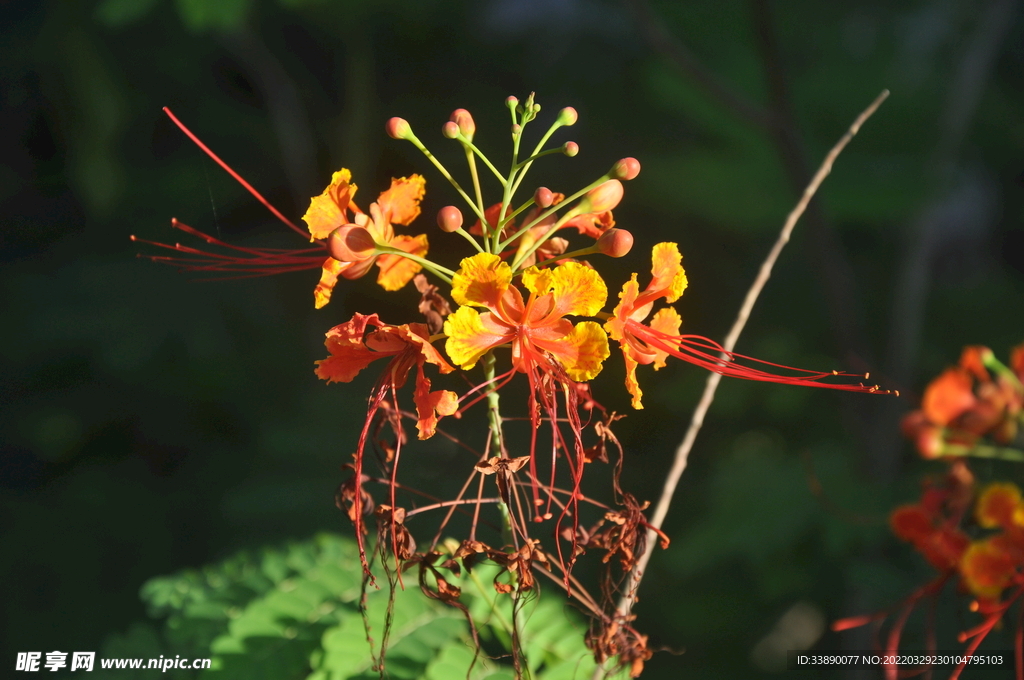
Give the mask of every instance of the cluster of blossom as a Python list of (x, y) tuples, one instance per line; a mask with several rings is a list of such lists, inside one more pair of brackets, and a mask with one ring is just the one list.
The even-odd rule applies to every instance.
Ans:
[(903, 432), (913, 440), (921, 455), (929, 459), (950, 456), (997, 457), (1018, 459), (1009, 447), (1023, 448), (1021, 437), (1024, 427), (1021, 422), (1024, 398), (1021, 382), (1024, 378), (1024, 344), (1012, 350), (1009, 367), (1000, 362), (988, 347), (968, 346), (963, 351), (958, 365), (947, 369), (928, 385), (923, 397), (921, 409), (912, 412), (903, 419)]
[[(678, 245), (666, 241), (652, 247), (650, 278), (633, 275), (622, 286), (614, 305), (593, 257), (624, 257), (634, 245), (631, 233), (615, 226), (613, 211), (624, 196), (624, 182), (638, 177), (640, 163), (625, 157), (591, 183), (568, 195), (540, 186), (518, 202), (516, 195), (534, 162), (547, 155), (576, 156), (579, 146), (573, 142), (546, 147), (554, 132), (577, 122), (576, 110), (564, 107), (530, 153), (521, 152), (524, 130), (541, 112), (532, 94), (524, 101), (507, 98), (513, 148), (510, 169), (504, 174), (475, 144), (476, 124), (467, 110), (456, 110), (442, 128), (443, 136), (461, 145), (473, 186), (466, 190), (399, 117), (385, 125), (390, 137), (414, 144), (462, 198), (474, 218), (469, 226), (458, 206), (446, 206), (437, 213), (437, 228), (464, 240), (470, 250), (454, 270), (431, 257), (428, 234), (399, 232), (416, 224), (427, 181), (420, 175), (398, 178), (372, 202), (359, 207), (351, 171), (341, 168), (303, 216), (307, 229), (300, 229), (275, 209), (169, 113), (176, 124), (288, 226), (310, 240), (311, 247), (294, 251), (234, 247), (174, 221), (174, 225), (227, 250), (216, 254), (176, 244), (177, 257), (154, 257), (192, 270), (258, 274), (318, 267), (321, 272), (314, 294), (316, 308), (326, 306), (340, 280), (361, 278), (377, 267), (377, 284), (391, 292), (413, 283), (421, 294), (418, 322), (387, 323), (377, 314), (357, 314), (326, 332), (327, 358), (317, 362), (316, 375), (328, 382), (349, 382), (376, 360), (386, 363), (370, 396), (366, 418), (351, 461), (352, 476), (339, 488), (338, 501), (354, 524), (367, 581), (372, 581), (364, 535), (366, 515), (377, 516), (377, 552), (393, 586), (404, 569), (419, 565), (421, 586), (428, 595), (457, 606), (459, 592), (438, 570), (458, 571), (483, 558), (504, 568), (495, 590), (517, 596), (535, 588), (534, 572), (549, 576), (588, 610), (596, 621), (587, 639), (599, 661), (613, 657), (637, 676), (650, 655), (645, 639), (620, 616), (608, 613), (616, 589), (644, 550), (648, 525), (642, 504), (614, 484), (614, 508), (587, 497), (580, 488), (587, 463), (607, 459), (607, 443), (621, 451), (610, 427), (618, 417), (595, 402), (589, 384), (601, 371), (614, 340), (625, 365), (625, 384), (633, 409), (644, 407), (637, 372), (642, 364), (662, 368), (671, 356), (730, 377), (860, 392), (877, 392), (879, 387), (859, 382), (867, 376), (794, 369), (730, 353), (709, 338), (681, 333), (682, 317), (671, 305), (688, 286)], [(404, 442), (403, 418), (414, 418), (419, 440), (435, 436), (443, 417), (461, 417), (481, 402), (487, 425), (485, 444), (466, 471), (466, 481), (456, 499), (436, 499), (419, 507), (402, 508), (398, 492), (413, 486), (399, 482), (398, 471)], [(526, 379), (528, 442), (517, 453), (506, 438), (498, 393), (520, 375)], [(623, 574), (606, 582), (601, 603), (589, 595), (570, 573), (575, 559), (589, 549), (606, 551), (605, 562), (617, 562)], [(429, 509), (444, 516), (428, 548), (419, 550), (405, 522)], [(477, 534), (481, 508), (497, 506), (502, 530), (498, 548), (481, 541)], [(452, 389), (435, 389), (442, 375), (479, 366), (483, 373), (461, 395)], [(453, 542), (439, 540), (454, 511), (472, 517), (470, 535)], [(503, 196), (498, 203), (485, 202), (480, 174), (493, 174)], [(363, 467), (370, 444), (376, 444), (384, 475), (372, 478)], [(413, 413), (402, 411), (398, 395), (414, 368)], [(601, 517), (588, 530), (580, 522), (581, 503), (593, 507)], [(384, 484), (386, 497), (378, 502), (366, 488), (372, 481)], [(494, 480), (497, 497), (483, 495), (487, 476)], [(597, 444), (584, 445), (584, 430), (591, 430)], [(530, 529), (550, 521), (544, 532)], [(538, 442), (546, 427), (548, 444)], [(468, 492), (476, 480), (476, 498)]]
[[(909, 413), (903, 420), (903, 431), (925, 459), (945, 459), (949, 465), (941, 480), (926, 479), (919, 502), (898, 507), (889, 516), (893, 534), (912, 545), (939, 574), (905, 600), (888, 636), (887, 649), (895, 651), (910, 613), (924, 598), (937, 598), (949, 582), (955, 582), (960, 590), (974, 596), (969, 608), (983, 617), (981, 623), (959, 634), (960, 643), (969, 643), (966, 652), (974, 652), (1012, 605), (1024, 595), (1024, 500), (1017, 484), (997, 480), (979, 488), (968, 462), (973, 456), (1019, 462), (1024, 458), (1024, 344), (1012, 349), (1009, 367), (1000, 362), (988, 347), (966, 346), (957, 366), (950, 367), (928, 385), (923, 396), (921, 409)], [(839, 630), (886, 618), (889, 612), (843, 620), (833, 626)], [(1024, 670), (1024, 660), (1018, 647), (1018, 678)], [(966, 665), (961, 664), (950, 678), (955, 680)], [(896, 668), (890, 668), (890, 677), (895, 677)]]

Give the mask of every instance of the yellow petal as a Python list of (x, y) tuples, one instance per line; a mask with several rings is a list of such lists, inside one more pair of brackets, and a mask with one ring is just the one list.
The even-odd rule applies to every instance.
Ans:
[[(377, 257), (377, 265), (380, 270), (377, 281), (385, 290), (396, 291), (402, 288), (422, 269), (421, 265), (407, 258), (394, 254), (384, 254)], [(389, 242), (391, 246), (420, 257), (424, 257), (428, 251), (428, 242), (426, 233), (414, 236), (397, 235)]]
[(321, 277), (314, 291), (315, 304), (315, 308), (319, 309), (325, 306), (330, 300), (334, 286), (336, 285), (338, 277), (343, 271), (351, 266), (351, 263), (344, 263), (329, 257), (325, 261), (322, 267)]
[(566, 371), (571, 378), (578, 382), (586, 381), (596, 377), (601, 370), (603, 361), (610, 355), (607, 335), (598, 323), (590, 321), (578, 323), (568, 338), (576, 350), (576, 357), (572, 365), (565, 365)]
[(490, 332), (485, 328), (479, 312), (471, 307), (462, 306), (448, 316), (444, 325), (444, 331), (448, 338), (446, 342), (445, 349), (452, 362), (467, 370), (473, 367), (482, 356), (493, 347), (509, 341), (510, 337)]
[(471, 257), (463, 259), (452, 280), (452, 298), (461, 305), (472, 305), (493, 308), (511, 283), (512, 275), (511, 268), (496, 254), (480, 253)]
[(377, 201), (383, 211), (385, 219), (390, 223), (408, 226), (421, 213), (420, 204), (425, 192), (425, 180), (422, 176), (415, 174), (408, 177), (393, 179), (389, 189), (381, 193)]
[(688, 284), (687, 278), (681, 263), (682, 258), (676, 243), (666, 243), (655, 244), (652, 253), (652, 280), (646, 290), (651, 292), (658, 291), (663, 295), (669, 303), (675, 302), (682, 294)]
[(535, 267), (525, 270), (522, 276), (523, 285), (534, 294), (541, 295), (551, 292), (554, 300), (554, 313), (558, 316), (569, 314), (573, 315), (592, 316), (602, 309), (607, 299), (607, 287), (596, 270), (575, 262), (572, 262), (543, 270)]
[[(670, 307), (666, 307), (658, 311), (654, 316), (649, 324), (652, 329), (671, 336), (678, 336), (682, 321), (681, 317), (675, 309)], [(656, 357), (654, 364), (655, 371), (666, 365), (666, 360), (669, 355), (669, 353), (654, 347)], [(677, 349), (677, 344), (666, 340), (665, 344), (670, 345)]]
[(632, 407), (637, 410), (642, 410), (643, 406), (641, 401), (643, 393), (636, 377), (636, 371), (638, 364), (627, 347), (623, 347), (622, 352), (624, 360), (626, 372), (625, 377), (625, 385), (632, 398)]
[(333, 174), (331, 183), (319, 196), (311, 198), (311, 203), (302, 219), (307, 223), (312, 239), (324, 239), (335, 229), (341, 226), (349, 221), (346, 212), (350, 207), (350, 202), (356, 191), (356, 185), (350, 183), (352, 173), (347, 169), (343, 168)]
[(980, 526), (989, 529), (1012, 524), (1015, 512), (1022, 501), (1021, 491), (1016, 485), (1010, 482), (995, 482), (985, 487), (978, 499), (975, 506), (975, 516)]
[(637, 282), (637, 274), (633, 273), (630, 280), (624, 284), (619, 294), (620, 303), (614, 308), (611, 318), (606, 322), (604, 327), (612, 339), (621, 342), (625, 336), (625, 324), (633, 310), (633, 306), (639, 294), (639, 286)]

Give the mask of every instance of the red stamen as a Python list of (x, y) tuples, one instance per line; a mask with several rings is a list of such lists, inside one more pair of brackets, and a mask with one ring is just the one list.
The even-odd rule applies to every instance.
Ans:
[[(627, 326), (629, 333), (656, 349), (663, 351), (675, 357), (727, 377), (733, 377), (757, 381), (825, 388), (845, 391), (890, 394), (889, 390), (881, 390), (878, 385), (824, 383), (820, 381), (830, 377), (853, 378), (864, 378), (865, 374), (854, 374), (836, 371), (821, 372), (782, 365), (727, 351), (716, 342), (702, 336), (692, 335), (672, 336), (636, 322), (628, 321)], [(772, 373), (737, 363), (738, 359), (776, 368), (806, 374), (799, 376), (788, 376)]]
[(322, 245), (297, 250), (277, 248), (249, 248), (224, 242), (172, 218), (172, 227), (199, 238), (210, 244), (243, 253), (245, 257), (202, 250), (176, 243), (172, 245), (131, 236), (132, 241), (175, 251), (196, 257), (178, 257), (147, 255), (139, 255), (155, 262), (176, 265), (183, 271), (204, 272), (238, 272), (246, 275), (230, 277), (217, 277), (218, 280), (257, 277), (320, 268), (327, 255)]
[(163, 107), (163, 110), (177, 127), (183, 131), (196, 145), (227, 172), (284, 224), (305, 238), (309, 238), (309, 233), (297, 226), (289, 220), (244, 179), (213, 152), (174, 115), (168, 107)]

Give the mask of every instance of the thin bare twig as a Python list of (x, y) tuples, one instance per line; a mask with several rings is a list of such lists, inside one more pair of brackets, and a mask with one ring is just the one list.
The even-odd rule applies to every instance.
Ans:
[[(756, 278), (748, 291), (734, 323), (722, 344), (726, 351), (732, 351), (748, 319), (756, 300), (770, 277), (772, 269), (782, 250), (789, 240), (793, 229), (821, 184), (831, 171), (834, 161), (866, 121), (889, 95), (888, 89), (884, 91), (859, 115), (844, 135), (829, 152), (793, 210), (789, 214), (775, 243), (762, 265)], [(693, 414), (687, 431), (676, 452), (673, 464), (666, 478), (661, 495), (653, 513), (650, 524), (660, 530), (666, 516), (680, 478), (686, 468), (689, 455), (696, 437), (702, 426), (722, 376), (712, 372), (708, 377), (704, 391)], [(647, 546), (627, 580), (627, 587), (618, 605), (618, 613), (622, 616), (628, 616), (636, 599), (636, 594), (651, 556), (656, 536), (652, 529), (648, 534)]]

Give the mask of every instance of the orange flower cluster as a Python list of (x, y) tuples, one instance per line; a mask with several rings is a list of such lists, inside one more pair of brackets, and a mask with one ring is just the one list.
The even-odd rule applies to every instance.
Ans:
[[(887, 654), (896, 654), (903, 626), (915, 606), (924, 598), (936, 599), (949, 581), (957, 584), (960, 591), (972, 595), (971, 611), (982, 615), (982, 622), (960, 634), (959, 641), (967, 644), (965, 654), (972, 653), (1003, 618), (1009, 608), (1024, 596), (1024, 498), (1018, 485), (1003, 480), (989, 483), (976, 494), (974, 476), (967, 464), (971, 457), (996, 458), (1009, 461), (1024, 462), (1024, 343), (1013, 349), (1009, 366), (1000, 363), (986, 346), (966, 346), (957, 365), (947, 369), (926, 387), (920, 408), (904, 417), (902, 428), (924, 458), (944, 460), (950, 464), (943, 484), (926, 483), (920, 502), (898, 507), (889, 515), (893, 534), (913, 545), (940, 574), (906, 598), (888, 636)], [(832, 625), (838, 631), (888, 616), (884, 614), (841, 620)], [(1024, 647), (1017, 646), (1018, 678), (1024, 669)], [(897, 667), (886, 668), (887, 678), (897, 678)], [(961, 663), (950, 677), (955, 680), (966, 667)], [(1024, 639), (1024, 631), (1018, 624), (1018, 640)]]
[(927, 485), (919, 502), (898, 507), (890, 515), (890, 525), (895, 535), (913, 545), (935, 569), (941, 572), (950, 572), (957, 569), (970, 541), (969, 537), (960, 529), (961, 521), (968, 508), (973, 495), (974, 478), (963, 461), (958, 461), (951, 469), (942, 485)]
[[(357, 314), (326, 332), (327, 358), (316, 362), (315, 374), (327, 382), (349, 382), (377, 359), (388, 360), (372, 392), (352, 464), (353, 477), (339, 488), (338, 501), (355, 525), (364, 573), (372, 579), (364, 545), (365, 515), (377, 516), (380, 554), (390, 577), (414, 562), (430, 566), (439, 558), (438, 540), (456, 509), (473, 517), (466, 555), (451, 553), (448, 561), (481, 555), (504, 568), (512, 580), (498, 589), (518, 596), (534, 587), (534, 569), (556, 569), (546, 555), (557, 555), (562, 586), (573, 595), (569, 569), (587, 548), (618, 556), (622, 571), (633, 569), (649, 528), (640, 503), (619, 489), (617, 472), (613, 492), (621, 512), (585, 497), (581, 488), (584, 467), (597, 458), (583, 443), (584, 429), (592, 425), (604, 451), (615, 414), (588, 423), (598, 406), (585, 383), (597, 378), (610, 354), (609, 338), (617, 343), (625, 364), (625, 386), (634, 409), (643, 408), (637, 369), (641, 364), (662, 368), (671, 356), (730, 377), (861, 392), (878, 392), (878, 387), (858, 382), (868, 376), (792, 369), (728, 352), (706, 337), (679, 334), (683, 318), (670, 305), (654, 310), (656, 302), (676, 303), (688, 285), (678, 245), (666, 242), (653, 246), (651, 279), (642, 291), (636, 273), (623, 285), (616, 305), (608, 310), (608, 286), (590, 258), (627, 256), (634, 242), (631, 233), (615, 226), (613, 211), (625, 195), (623, 182), (636, 178), (641, 168), (637, 159), (623, 158), (592, 183), (569, 195), (538, 186), (526, 200), (514, 196), (535, 161), (550, 154), (577, 155), (575, 142), (544, 148), (554, 131), (577, 122), (573, 108), (563, 108), (531, 153), (520, 155), (524, 129), (541, 111), (532, 94), (524, 103), (509, 97), (513, 142), (512, 166), (502, 174), (474, 143), (476, 127), (470, 112), (458, 108), (441, 132), (462, 146), (473, 185), (468, 192), (414, 134), (407, 120), (392, 118), (385, 127), (389, 135), (418, 147), (464, 201), (477, 220), (465, 230), (461, 209), (447, 205), (438, 212), (437, 227), (464, 240), (473, 251), (459, 254), (457, 270), (429, 258), (428, 235), (397, 234), (395, 226), (410, 227), (420, 214), (426, 181), (421, 175), (398, 178), (363, 211), (354, 201), (357, 189), (347, 168), (337, 171), (303, 216), (306, 231), (290, 222), (168, 112), (182, 130), (292, 230), (308, 238), (313, 246), (294, 251), (235, 247), (174, 223), (229, 253), (160, 244), (188, 258), (153, 258), (195, 270), (259, 274), (319, 267), (322, 273), (314, 292), (316, 309), (327, 305), (340, 279), (359, 279), (378, 266), (377, 283), (387, 291), (398, 291), (415, 278), (425, 323), (387, 324), (376, 314)], [(398, 491), (411, 489), (397, 480), (405, 416), (415, 420), (420, 440), (436, 435), (440, 417), (460, 417), (480, 401), (487, 401), (487, 437), (457, 498), (408, 509), (399, 506)], [(650, 654), (643, 636), (590, 600), (585, 602), (600, 622), (588, 640), (599, 659), (615, 655), (637, 675)], [(525, 417), (531, 428), (520, 456), (511, 454), (499, 405), (499, 391), (522, 374), (528, 386)], [(955, 563), (961, 552), (932, 509), (906, 521), (920, 525), (910, 533), (943, 568)], [(416, 514), (445, 508), (445, 515), (431, 548), (419, 553), (405, 522)], [(460, 395), (449, 389), (435, 390), (425, 368), (429, 363), (442, 375), (482, 367), (483, 378)], [(476, 537), (480, 512), (487, 504), (499, 504), (503, 547), (491, 548)], [(582, 503), (594, 504), (615, 527), (587, 538), (578, 521)], [(496, 176), (503, 200), (485, 208), (479, 164)], [(364, 475), (365, 449), (377, 443), (384, 477)], [(528, 525), (552, 520), (555, 549), (543, 548)], [(414, 414), (401, 411), (398, 395), (415, 367)], [(387, 504), (376, 504), (365, 487), (372, 481), (387, 485)], [(485, 484), (497, 486), (498, 498), (484, 497)], [(542, 430), (550, 434), (550, 450), (538, 444)], [(389, 421), (395, 442), (385, 441), (382, 431)], [(567, 233), (584, 241), (573, 250)], [(426, 273), (448, 289), (426, 283)], [(447, 589), (443, 598), (457, 598), (457, 590)], [(442, 578), (431, 596), (440, 598)]]
[(1022, 447), (1021, 435), (1024, 430), (1024, 344), (1012, 349), (1010, 367), (999, 362), (988, 347), (969, 346), (964, 349), (958, 365), (947, 369), (930, 383), (925, 391), (920, 409), (912, 412), (905, 417), (902, 425), (905, 435), (912, 439), (921, 455), (926, 458), (971, 455), (1022, 459), (1003, 447)]
[(986, 487), (979, 496), (975, 508), (975, 518), (979, 526), (985, 529), (996, 529), (996, 533), (972, 542), (963, 555), (959, 566), (964, 583), (977, 597), (989, 600), (998, 600), (1003, 591), (1012, 584), (1024, 585), (1024, 575), (1021, 571), (1024, 566), (1024, 504), (1019, 487), (1011, 482), (995, 482)]

